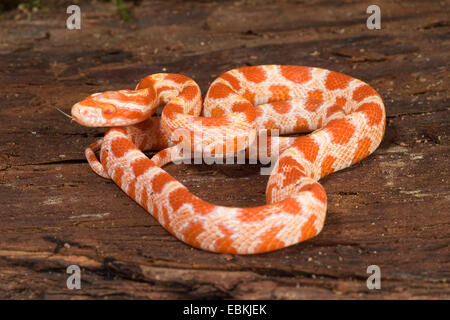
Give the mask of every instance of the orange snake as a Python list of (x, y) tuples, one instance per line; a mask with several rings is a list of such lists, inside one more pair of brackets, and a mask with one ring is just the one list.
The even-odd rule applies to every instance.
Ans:
[[(177, 238), (192, 246), (213, 252), (247, 254), (267, 252), (295, 244), (317, 235), (323, 227), (327, 206), (325, 189), (317, 182), (321, 177), (348, 167), (371, 154), (381, 142), (385, 128), (385, 111), (383, 101), (377, 92), (364, 82), (343, 74), (319, 68), (282, 65), (266, 65), (239, 68), (224, 73), (212, 83), (203, 103), (198, 85), (190, 78), (177, 74), (156, 74), (145, 77), (134, 90), (111, 91), (93, 94), (72, 107), (72, 118), (81, 125), (94, 127), (105, 126), (111, 127), (104, 137), (87, 148), (86, 155), (93, 170), (101, 176), (112, 179), (126, 193), (155, 217), (162, 226)], [(160, 167), (180, 157), (181, 150), (197, 151), (211, 154), (232, 156), (254, 144), (262, 129), (277, 130), (282, 134), (312, 132), (303, 136), (269, 138), (267, 148), (276, 143), (279, 149), (266, 189), (267, 205), (250, 208), (238, 208), (219, 206), (206, 202), (194, 195), (183, 185)], [(141, 150), (162, 150), (150, 160)], [(165, 105), (160, 117), (152, 116), (160, 105)], [(96, 159), (95, 152), (100, 149), (100, 162)]]

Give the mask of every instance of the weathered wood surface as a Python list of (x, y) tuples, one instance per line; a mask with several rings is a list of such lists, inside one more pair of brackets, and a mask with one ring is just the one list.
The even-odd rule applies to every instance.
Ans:
[[(0, 26), (0, 298), (262, 298), (267, 299), (344, 298), (449, 298), (450, 193), (449, 188), (449, 59), (448, 1), (382, 1), (382, 30), (368, 30), (365, 24), (367, 3), (359, 1), (283, 1), (195, 2), (145, 1), (131, 9), (135, 20), (129, 25), (120, 21), (111, 5), (103, 2), (78, 1), (82, 10), (82, 30), (65, 29), (66, 7), (64, 1), (50, 2), (47, 12), (32, 13), (29, 19), (14, 10), (3, 13)], [(215, 77), (231, 68), (258, 64), (291, 64), (317, 66), (343, 72), (366, 81), (376, 88), (385, 100), (388, 122), (385, 139), (375, 153), (355, 166), (327, 177), (322, 181), (328, 196), (328, 216), (322, 233), (310, 241), (268, 254), (241, 256), (214, 254), (193, 249), (172, 237), (147, 213), (111, 182), (95, 175), (84, 160), (83, 149), (101, 135), (102, 130), (85, 128), (73, 123), (56, 111), (56, 107), (68, 112), (73, 103), (94, 92), (112, 89), (133, 88), (139, 79), (148, 74), (164, 71), (187, 74), (197, 80), (204, 91)], [(259, 176), (259, 167), (245, 165), (225, 166), (169, 165), (166, 169), (202, 198), (223, 205), (251, 206), (263, 204), (267, 176)], [(66, 289), (66, 267), (72, 263), (82, 267), (82, 290)], [(366, 267), (373, 264), (381, 266), (382, 290), (368, 290)]]

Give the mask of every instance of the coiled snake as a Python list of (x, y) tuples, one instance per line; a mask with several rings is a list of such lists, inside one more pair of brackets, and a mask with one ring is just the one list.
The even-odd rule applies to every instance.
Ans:
[[(381, 142), (385, 127), (385, 111), (383, 101), (377, 92), (364, 82), (343, 74), (319, 68), (283, 65), (264, 65), (234, 69), (223, 74), (212, 83), (203, 103), (199, 87), (193, 80), (183, 75), (161, 73), (145, 77), (135, 89), (95, 93), (72, 107), (72, 118), (81, 125), (95, 127), (106, 126), (111, 127), (104, 137), (86, 149), (86, 156), (94, 171), (104, 177), (111, 177), (120, 188), (155, 217), (160, 224), (177, 238), (192, 246), (213, 252), (247, 254), (266, 252), (292, 245), (310, 238), (321, 232), (325, 219), (327, 203), (325, 189), (317, 182), (320, 178), (338, 170), (346, 168), (371, 154)], [(273, 132), (276, 128), (282, 134), (312, 132), (304, 136), (270, 138), (267, 149), (276, 142), (279, 152), (268, 182), (266, 191), (267, 205), (250, 208), (238, 208), (219, 206), (206, 202), (194, 195), (183, 185), (161, 168), (165, 164), (179, 158), (182, 149), (213, 154), (232, 155), (247, 148), (256, 141), (262, 128)], [(150, 159), (143, 153), (144, 149), (162, 150)], [(160, 117), (152, 116), (160, 105), (165, 105)], [(100, 149), (100, 162), (96, 160), (95, 152)]]

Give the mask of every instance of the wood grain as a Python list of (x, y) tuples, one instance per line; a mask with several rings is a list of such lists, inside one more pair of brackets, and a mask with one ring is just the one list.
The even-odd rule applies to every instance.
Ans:
[[(446, 1), (382, 1), (382, 30), (367, 30), (364, 2), (285, 1), (193, 2), (148, 1), (132, 7), (133, 23), (121, 23), (112, 5), (104, 2), (79, 1), (83, 16), (81, 30), (65, 29), (66, 8), (61, 1), (48, 1), (48, 10), (33, 13), (29, 19), (15, 10), (4, 12), (0, 21), (0, 270), (0, 298), (88, 299), (137, 298), (162, 299), (200, 298), (275, 299), (449, 299), (450, 243), (449, 138), (450, 134), (449, 87), (450, 36)], [(69, 112), (71, 105), (93, 92), (131, 88), (145, 75), (163, 71), (187, 74), (197, 80), (204, 92), (215, 77), (232, 68), (260, 64), (291, 64), (321, 67), (345, 73), (369, 83), (381, 93), (386, 105), (388, 123), (385, 138), (377, 151), (357, 165), (327, 177), (322, 181), (328, 196), (328, 216), (322, 233), (310, 241), (272, 253), (250, 256), (220, 255), (192, 249), (171, 236), (143, 209), (130, 199), (112, 182), (96, 176), (87, 165), (83, 153), (85, 147), (103, 134), (104, 130), (81, 127), (60, 114), (55, 108)], [(222, 205), (252, 206), (263, 204), (267, 176), (260, 176), (258, 165), (168, 165), (167, 170), (203, 199)], [(82, 290), (68, 290), (66, 268), (73, 263), (82, 268)], [(367, 290), (367, 267), (373, 264), (381, 266), (382, 290)]]

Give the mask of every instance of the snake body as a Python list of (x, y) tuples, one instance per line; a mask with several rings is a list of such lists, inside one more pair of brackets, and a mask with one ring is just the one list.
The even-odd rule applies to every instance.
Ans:
[[(381, 142), (385, 128), (385, 109), (380, 95), (366, 83), (343, 74), (319, 68), (282, 65), (262, 65), (229, 70), (212, 82), (203, 103), (199, 87), (193, 80), (183, 75), (162, 73), (144, 77), (135, 90), (112, 91), (94, 94), (72, 107), (72, 118), (84, 126), (111, 126), (105, 137), (86, 148), (86, 156), (94, 171), (104, 177), (111, 177), (118, 186), (151, 214), (167, 230), (177, 238), (194, 247), (215, 252), (245, 254), (268, 252), (307, 240), (320, 232), (325, 220), (327, 203), (325, 189), (318, 183), (319, 179), (333, 172), (346, 168), (371, 154)], [(258, 139), (259, 132), (264, 129), (270, 131), (278, 130), (282, 134), (312, 132), (304, 136), (271, 138), (269, 145), (276, 143), (279, 148), (276, 163), (269, 178), (266, 191), (267, 205), (250, 208), (241, 208), (218, 206), (204, 201), (193, 194), (182, 184), (160, 167), (178, 158), (182, 149), (219, 154), (234, 154), (247, 148)], [(141, 151), (146, 149), (161, 150), (151, 160)], [(161, 117), (152, 116), (160, 105), (164, 105)], [(93, 153), (100, 149), (100, 163)]]

